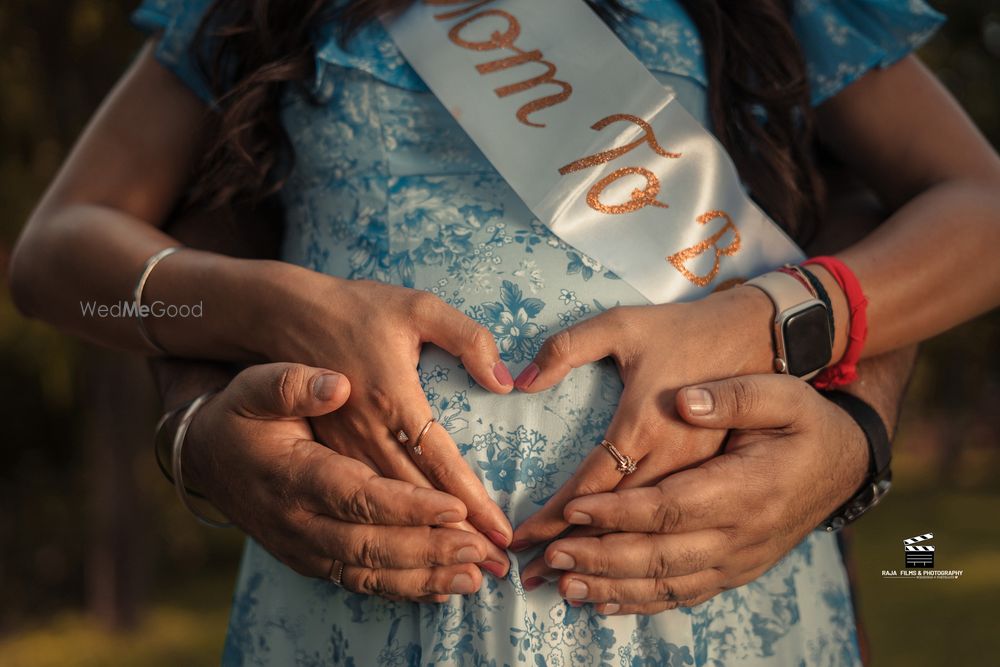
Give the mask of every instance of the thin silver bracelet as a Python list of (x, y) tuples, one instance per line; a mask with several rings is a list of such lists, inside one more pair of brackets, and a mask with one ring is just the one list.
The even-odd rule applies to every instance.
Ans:
[(187, 432), (197, 412), (218, 391), (210, 391), (197, 397), (185, 410), (181, 418), (174, 436), (171, 454), (171, 464), (175, 489), (184, 507), (200, 522), (210, 527), (219, 528), (225, 528), (232, 527), (232, 523), (216, 521), (205, 516), (195, 509), (189, 497), (183, 480), (182, 465), (182, 452)]
[(145, 324), (141, 311), (143, 290), (150, 275), (158, 263), (165, 258), (181, 249), (180, 245), (166, 248), (152, 255), (145, 263), (133, 292), (133, 303), (136, 314), (138, 330), (145, 342), (159, 354), (168, 355), (167, 351), (153, 339)]

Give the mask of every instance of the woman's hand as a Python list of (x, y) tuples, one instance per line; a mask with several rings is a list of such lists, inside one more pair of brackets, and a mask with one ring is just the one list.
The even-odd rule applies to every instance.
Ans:
[(673, 404), (677, 388), (695, 383), (772, 370), (773, 350), (770, 332), (774, 309), (765, 293), (751, 287), (739, 287), (690, 303), (615, 308), (557, 333), (546, 341), (532, 365), (522, 372), (515, 384), (521, 390), (532, 394), (550, 388), (574, 368), (609, 356), (615, 359), (625, 387), (606, 437), (619, 451), (637, 462), (636, 472), (626, 476), (617, 470), (614, 458), (598, 443), (574, 474), (542, 509), (517, 527), (512, 548), (516, 551), (554, 538), (569, 526), (563, 517), (565, 505), (576, 497), (621, 488), (651, 485), (676, 470), (702, 462), (717, 453), (726, 432), (694, 428), (678, 417)]
[(521, 572), (527, 589), (539, 586), (543, 579), (558, 580), (560, 593), (572, 602), (592, 602), (604, 614), (656, 613), (673, 607), (698, 605), (722, 591), (749, 583), (769, 569), (858, 489), (868, 470), (868, 447), (862, 430), (846, 412), (827, 400), (802, 381), (785, 375), (738, 377), (681, 391), (677, 398), (677, 410), (690, 424), (712, 429), (734, 429), (724, 453), (695, 468), (671, 475), (655, 486), (594, 495), (572, 501), (565, 508), (566, 521), (606, 535), (558, 539)]
[(232, 521), (283, 563), (304, 575), (328, 579), (335, 558), (345, 564), (341, 581), (348, 590), (391, 598), (441, 602), (449, 594), (469, 594), (479, 589), (483, 579), (477, 563), (499, 576), (505, 575), (508, 563), (500, 550), (478, 533), (441, 526), (463, 521), (467, 510), (460, 500), (441, 492), (382, 477), (359, 460), (339, 455), (316, 442), (306, 419), (341, 409), (351, 391), (350, 382), (340, 374), (296, 364), (269, 364), (246, 369), (197, 413), (186, 438), (184, 467), (187, 484), (198, 489)]
[[(282, 270), (295, 276), (277, 282), (279, 297), (276, 304), (282, 325), (263, 348), (271, 360), (292, 360), (316, 366), (335, 368), (349, 377), (355, 389), (344, 407), (335, 414), (311, 420), (319, 441), (341, 454), (360, 460), (385, 476), (422, 486), (435, 487), (460, 499), (468, 509), (469, 522), (501, 548), (508, 546), (512, 532), (509, 522), (466, 463), (446, 429), (433, 422), (420, 442), (420, 455), (413, 448), (420, 433), (434, 415), (419, 381), (417, 367), (422, 346), (429, 342), (460, 358), (466, 371), (485, 389), (502, 395), (513, 390), (513, 379), (500, 358), (494, 340), (486, 329), (429, 293), (370, 281), (344, 280), (286, 265)], [(396, 433), (403, 431), (409, 439), (404, 445), (397, 441)]]

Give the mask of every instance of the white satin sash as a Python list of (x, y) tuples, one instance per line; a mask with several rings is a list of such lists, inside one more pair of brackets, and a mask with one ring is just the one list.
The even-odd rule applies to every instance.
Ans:
[(752, 277), (785, 263), (802, 261), (803, 253), (745, 194), (731, 159), (717, 140), (696, 121), (582, 0), (417, 0), (406, 12), (384, 23), (401, 52), (531, 211), (561, 239), (607, 266), (653, 303), (698, 299), (736, 279)]

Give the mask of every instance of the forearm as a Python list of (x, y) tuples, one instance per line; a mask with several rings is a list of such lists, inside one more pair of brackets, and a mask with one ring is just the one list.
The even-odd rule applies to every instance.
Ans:
[[(186, 213), (170, 220), (164, 230), (186, 246), (240, 258), (276, 258), (279, 252), (281, 223), (280, 211), (276, 207), (260, 205), (251, 210), (237, 210), (231, 215), (221, 217), (217, 215)], [(206, 392), (227, 384), (237, 372), (235, 365), (211, 361), (169, 358), (150, 358), (150, 367), (161, 397), (164, 410), (170, 410)]]
[[(1000, 305), (1000, 265), (991, 259), (992, 249), (1000, 243), (1000, 227), (996, 214), (1000, 207), (1000, 191), (969, 184), (950, 184), (934, 188), (905, 205), (862, 240), (836, 254), (856, 275), (867, 298), (868, 333), (863, 351), (865, 358), (919, 343)], [(811, 266), (811, 270), (823, 281), (834, 307), (834, 319), (838, 323), (834, 342), (833, 359), (840, 359), (846, 347), (850, 317), (846, 298), (834, 278), (821, 267)]]
[(997, 306), (1000, 301), (1000, 264), (993, 260), (993, 251), (1000, 242), (1000, 220), (996, 217), (1000, 206), (1000, 184), (990, 188), (972, 183), (948, 183), (933, 188), (906, 204), (870, 235), (839, 255), (855, 271), (869, 300), (868, 310), (869, 332), (864, 356), (871, 356), (925, 340)]
[[(12, 270), (16, 299), (25, 313), (100, 344), (136, 351), (149, 352), (131, 312), (102, 312), (99, 307), (131, 307), (133, 289), (147, 259), (163, 248), (178, 245), (178, 240), (146, 222), (103, 206), (77, 205), (37, 214), (51, 216), (22, 238), (15, 253)], [(200, 317), (147, 317), (143, 320), (157, 342), (173, 355), (228, 360), (249, 360), (259, 357), (248, 337), (253, 324), (264, 320), (261, 310), (268, 306), (268, 281), (276, 279), (275, 273), (286, 270), (275, 262), (235, 258), (203, 251), (185, 250), (165, 258), (148, 279), (143, 296), (144, 305), (199, 306)]]

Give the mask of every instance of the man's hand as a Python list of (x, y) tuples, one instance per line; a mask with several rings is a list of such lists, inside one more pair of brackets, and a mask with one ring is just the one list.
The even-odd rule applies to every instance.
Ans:
[(570, 537), (555, 541), (521, 573), (525, 581), (542, 577), (559, 579), (559, 592), (568, 600), (598, 604), (597, 610), (606, 614), (655, 613), (681, 605), (696, 605), (721, 592), (750, 582), (768, 570), (836, 508), (853, 495), (865, 477), (868, 467), (868, 449), (864, 434), (851, 417), (799, 379), (778, 375), (740, 377), (691, 387), (677, 393), (677, 413), (690, 424), (709, 429), (734, 429), (722, 454), (694, 468), (670, 475), (654, 487), (624, 489), (575, 499), (566, 505), (563, 518), (569, 523), (607, 534), (588, 537)]
[(348, 380), (338, 373), (301, 365), (279, 363), (250, 367), (200, 409), (188, 432), (184, 463), (187, 482), (202, 493), (243, 530), (283, 563), (305, 576), (328, 578), (334, 559), (345, 563), (341, 581), (347, 590), (397, 599), (440, 602), (449, 594), (468, 594), (478, 590), (483, 580), (478, 564), (501, 577), (506, 573), (507, 563), (502, 551), (480, 534), (440, 524), (457, 524), (467, 517), (466, 506), (454, 496), (401, 481), (384, 478), (360, 461), (340, 455), (315, 441), (307, 419), (335, 411), (345, 403), (351, 390)]

